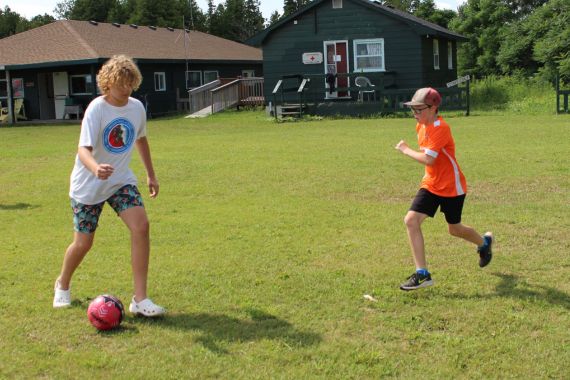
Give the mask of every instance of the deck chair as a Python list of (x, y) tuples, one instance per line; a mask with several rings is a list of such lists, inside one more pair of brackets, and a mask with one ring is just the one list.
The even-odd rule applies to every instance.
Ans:
[[(357, 87), (364, 88), (368, 88), (375, 87), (367, 77), (361, 76), (359, 76), (355, 78), (355, 84)], [(366, 90), (359, 90), (358, 97), (358, 101), (362, 102), (363, 100), (364, 102), (364, 95), (366, 94), (370, 95), (371, 93), (373, 98), (375, 101), (375, 89), (370, 89)]]
[(8, 122), (9, 115), (9, 111), (7, 107), (3, 107), (1, 101), (0, 104), (0, 123), (3, 123)]
[(16, 119), (19, 120), (27, 120), (25, 113), (24, 103), (24, 99), (20, 98), (14, 100), (14, 114), (16, 115)]

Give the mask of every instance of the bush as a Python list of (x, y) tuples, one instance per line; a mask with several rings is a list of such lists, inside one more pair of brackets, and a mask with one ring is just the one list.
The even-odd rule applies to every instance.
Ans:
[(550, 83), (538, 78), (526, 78), (522, 76), (517, 75), (506, 77), (491, 76), (478, 80), (471, 81), (471, 108), (475, 111), (496, 111), (531, 114), (551, 114), (555, 112), (556, 97), (554, 86)]

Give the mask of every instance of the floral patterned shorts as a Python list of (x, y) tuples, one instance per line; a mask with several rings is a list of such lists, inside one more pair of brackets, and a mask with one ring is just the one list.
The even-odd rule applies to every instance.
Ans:
[[(74, 216), (74, 230), (83, 233), (91, 233), (95, 232), (105, 201), (94, 205), (89, 205), (83, 204), (71, 199), (71, 205)], [(118, 215), (123, 211), (133, 207), (139, 206), (144, 207), (143, 201), (141, 195), (136, 186), (132, 185), (125, 185), (118, 190), (108, 199), (106, 201), (114, 210)]]

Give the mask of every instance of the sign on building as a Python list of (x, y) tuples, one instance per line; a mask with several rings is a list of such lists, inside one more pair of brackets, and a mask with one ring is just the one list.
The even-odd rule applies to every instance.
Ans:
[(308, 53), (304, 53), (302, 54), (302, 58), (303, 64), (321, 64), (323, 61), (323, 54), (320, 52), (310, 52)]
[(448, 88), (459, 84), (470, 80), (470, 76), (468, 75), (461, 77), (453, 81), (447, 83), (447, 86)]

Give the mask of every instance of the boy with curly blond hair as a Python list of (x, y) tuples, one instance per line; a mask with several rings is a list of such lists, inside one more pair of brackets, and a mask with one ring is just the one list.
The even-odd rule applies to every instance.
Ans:
[(123, 55), (117, 55), (108, 60), (102, 67), (97, 76), (97, 83), (102, 95), (94, 99), (87, 108), (82, 123), (77, 155), (70, 180), (70, 195), (74, 226), (74, 237), (65, 254), (61, 271), (55, 283), (54, 308), (71, 306), (70, 286), (72, 275), (92, 246), (99, 219), (105, 202), (109, 204), (129, 229), (131, 238), (131, 259), (134, 287), (134, 295), (129, 307), (131, 313), (151, 317), (159, 316), (165, 314), (165, 309), (153, 303), (147, 296), (147, 279), (150, 251), (149, 223), (141, 195), (137, 187), (137, 180), (129, 166), (133, 150), (136, 146), (147, 173), (147, 183), (151, 198), (158, 196), (159, 184), (154, 171), (148, 141), (146, 137), (146, 112), (141, 102), (131, 96), (132, 92), (138, 89), (142, 81), (141, 73), (131, 58)]

